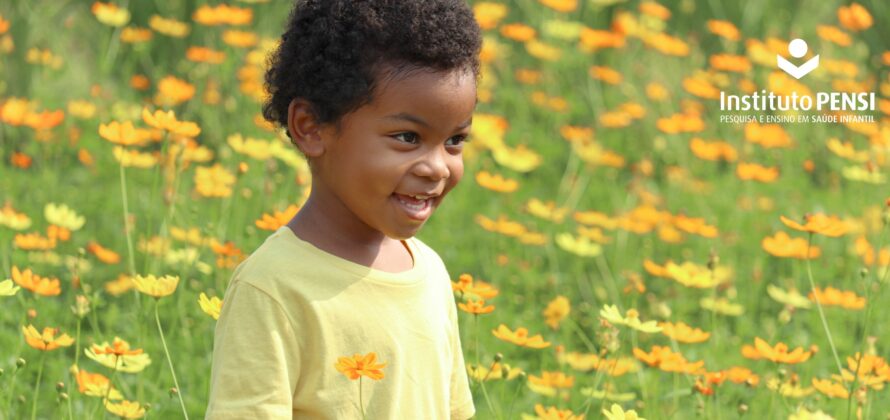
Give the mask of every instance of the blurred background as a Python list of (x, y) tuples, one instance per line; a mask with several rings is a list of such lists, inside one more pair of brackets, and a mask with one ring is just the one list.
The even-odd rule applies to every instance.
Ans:
[[(882, 418), (889, 409), (886, 327), (887, 221), (890, 138), (890, 6), (887, 2), (520, 0), (470, 3), (484, 32), (483, 73), (471, 140), (464, 146), (466, 176), (418, 236), (446, 261), (461, 308), (461, 334), (479, 418), (572, 418), (576, 416), (624, 418), (632, 411), (646, 418), (797, 417)], [(0, 303), (0, 418), (180, 417), (204, 415), (215, 319), (233, 268), (297, 212), (309, 192), (309, 167), (283, 134), (260, 117), (266, 56), (276, 45), (292, 3), (284, 1), (141, 1), (117, 2), (19, 0), (0, 3)], [(876, 92), (872, 123), (720, 123), (719, 92), (740, 95), (764, 89), (778, 93)], [(822, 65), (799, 81), (776, 69), (776, 54), (788, 57), (789, 40), (804, 38)], [(151, 358), (132, 361), (132, 372), (121, 372), (95, 352), (117, 337)], [(149, 275), (178, 277), (174, 292), (155, 301), (136, 289), (134, 279)], [(548, 346), (529, 346), (517, 329), (541, 336)], [(174, 111), (174, 122), (159, 123), (155, 111)]]

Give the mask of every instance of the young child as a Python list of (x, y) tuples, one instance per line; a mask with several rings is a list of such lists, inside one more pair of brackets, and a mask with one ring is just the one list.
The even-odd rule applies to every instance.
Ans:
[[(271, 95), (264, 108), (265, 117), (286, 127), (291, 140), (309, 160), (312, 174), (311, 195), (296, 217), (272, 234), (234, 271), (216, 328), (207, 419), (351, 419), (365, 417), (369, 419), (467, 419), (476, 414), (463, 358), (449, 273), (437, 253), (414, 236), (463, 175), (462, 144), (468, 135), (475, 104), (481, 42), (480, 30), (465, 0), (299, 0), (295, 6), (265, 79)], [(374, 353), (384, 378), (352, 380), (335, 368), (339, 358)]]

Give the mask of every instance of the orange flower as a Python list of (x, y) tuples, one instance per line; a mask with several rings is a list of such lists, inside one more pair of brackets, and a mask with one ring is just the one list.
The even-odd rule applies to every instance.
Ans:
[(733, 72), (744, 73), (750, 71), (752, 67), (750, 61), (744, 55), (720, 54), (716, 54), (711, 56), (709, 60), (710, 64), (714, 69)]
[(227, 25), (244, 25), (248, 24), (252, 21), (253, 13), (252, 9), (234, 7), (223, 4), (213, 7), (208, 5), (204, 5), (198, 8), (194, 13), (192, 17), (194, 21), (200, 24), (208, 26)]
[(334, 365), (337, 370), (352, 380), (358, 379), (362, 376), (375, 380), (379, 380), (385, 378), (382, 369), (387, 363), (375, 364), (377, 356), (375, 352), (371, 352), (366, 355), (356, 354), (350, 357), (339, 357), (338, 362)]
[(24, 153), (17, 152), (13, 152), (10, 158), (10, 162), (13, 166), (18, 167), (22, 169), (27, 169), (31, 166), (33, 159), (28, 155)]
[(842, 26), (847, 29), (856, 32), (862, 31), (870, 28), (873, 24), (873, 18), (867, 9), (858, 3), (853, 3), (846, 7), (843, 6), (839, 7), (837, 11), (838, 19)]
[(79, 392), (89, 396), (100, 397), (104, 398), (107, 394), (109, 400), (117, 400), (123, 398), (119, 391), (112, 387), (109, 392), (110, 380), (105, 376), (98, 373), (91, 373), (85, 370), (79, 369), (75, 367), (76, 371), (76, 378)]
[(603, 66), (591, 66), (589, 69), (589, 75), (594, 79), (603, 81), (609, 84), (616, 85), (620, 83), (623, 79), (622, 75), (617, 71), (609, 67)]
[(95, 255), (98, 259), (104, 263), (109, 264), (117, 264), (120, 260), (120, 255), (111, 250), (107, 249), (103, 247), (95, 241), (90, 241), (87, 246), (87, 251)]
[(500, 324), (497, 330), (491, 330), (494, 336), (504, 341), (523, 347), (538, 349), (549, 347), (551, 343), (543, 340), (542, 335), (529, 336), (529, 333), (527, 329), (523, 327), (519, 327), (515, 332), (510, 330), (505, 324)]
[(36, 328), (31, 324), (26, 327), (22, 325), (22, 330), (27, 343), (30, 347), (43, 351), (50, 351), (60, 347), (66, 347), (74, 344), (74, 339), (66, 334), (62, 334), (58, 337), (55, 336), (59, 332), (58, 328), (53, 328), (45, 327), (42, 333), (38, 332)]
[(134, 127), (133, 123), (129, 121), (122, 123), (115, 120), (108, 124), (100, 124), (99, 129), (99, 135), (103, 138), (113, 143), (124, 146), (140, 146), (145, 144), (150, 136), (150, 131), (143, 129)]
[(738, 156), (737, 150), (729, 143), (721, 141), (717, 141), (709, 142), (697, 137), (690, 139), (689, 145), (691, 150), (695, 156), (703, 160), (716, 161), (723, 160), (729, 162), (733, 162), (737, 160)]
[(180, 104), (192, 98), (195, 93), (195, 86), (173, 76), (165, 76), (158, 84), (158, 92), (155, 98), (155, 103), (158, 105), (171, 106)]
[(704, 361), (692, 362), (687, 361), (682, 354), (673, 352), (669, 347), (656, 345), (652, 347), (650, 352), (648, 353), (639, 348), (634, 348), (633, 353), (636, 358), (652, 367), (656, 367), (666, 372), (675, 372), (691, 374), (704, 374)]
[(705, 129), (704, 123), (698, 115), (692, 114), (675, 114), (665, 118), (659, 118), (656, 122), (656, 127), (661, 131), (668, 134), (674, 134), (688, 132), (699, 132)]
[(843, 235), (850, 229), (844, 221), (835, 216), (828, 216), (819, 212), (818, 214), (805, 216), (805, 224), (802, 225), (781, 215), (780, 220), (787, 226), (795, 230), (806, 232), (813, 234), (820, 234), (831, 237), (838, 237)]
[(506, 178), (498, 174), (493, 174), (486, 171), (479, 171), (475, 178), (478, 184), (484, 188), (497, 192), (508, 193), (514, 192), (518, 189), (519, 185), (517, 181), (512, 179)]
[(592, 52), (604, 48), (619, 48), (625, 46), (625, 39), (623, 35), (614, 32), (603, 30), (596, 30), (585, 27), (582, 27), (580, 34), (580, 44), (583, 49), (589, 52)]
[(578, 7), (578, 0), (538, 0), (541, 4), (554, 10), (565, 13), (571, 12), (575, 11)]
[(225, 30), (222, 35), (223, 42), (230, 46), (244, 48), (251, 47), (257, 44), (259, 40), (258, 36), (253, 32), (233, 30)]
[(545, 420), (584, 420), (586, 415), (582, 414), (575, 415), (570, 409), (562, 409), (552, 406), (546, 408), (537, 402), (534, 408), (538, 419)]
[(675, 323), (665, 322), (659, 322), (658, 324), (662, 329), (663, 334), (679, 342), (686, 343), (700, 343), (706, 341), (710, 337), (710, 333), (704, 331), (698, 328), (693, 328), (682, 322)]
[(116, 336), (110, 346), (106, 341), (104, 346), (95, 344), (91, 345), (92, 352), (97, 355), (111, 355), (119, 357), (137, 355), (144, 353), (142, 349), (130, 349), (129, 343)]
[(841, 29), (834, 26), (826, 25), (817, 25), (817, 33), (819, 37), (823, 39), (844, 47), (852, 45), (852, 39), (849, 34), (845, 33)]
[(226, 56), (224, 52), (215, 50), (206, 47), (190, 46), (186, 52), (186, 57), (189, 61), (206, 63), (211, 64), (219, 64), (225, 61)]
[(827, 379), (823, 380), (816, 378), (812, 378), (812, 384), (815, 389), (825, 395), (832, 398), (839, 398), (846, 399), (850, 396), (848, 391), (842, 384)]
[(175, 113), (171, 110), (165, 112), (160, 110), (155, 110), (154, 113), (150, 113), (147, 108), (143, 108), (142, 113), (142, 117), (146, 124), (154, 128), (166, 130), (173, 134), (188, 137), (195, 137), (201, 132), (201, 128), (194, 122), (182, 121), (177, 120)]
[(298, 213), (299, 207), (295, 205), (289, 205), (285, 210), (281, 211), (276, 210), (271, 215), (264, 213), (261, 217), (261, 219), (255, 221), (255, 225), (260, 229), (271, 231), (274, 231), (283, 226)]
[(814, 302), (818, 299), (819, 303), (824, 306), (840, 306), (847, 309), (855, 310), (859, 310), (864, 308), (866, 304), (866, 299), (857, 295), (852, 291), (843, 291), (829, 286), (823, 290), (816, 288), (808, 294), (808, 298)]
[(720, 20), (708, 20), (707, 25), (709, 31), (714, 34), (732, 41), (736, 41), (740, 39), (740, 32), (732, 22)]
[(815, 351), (804, 351), (802, 347), (798, 347), (789, 353), (789, 348), (785, 343), (779, 342), (774, 347), (759, 337), (755, 337), (754, 346), (748, 345), (744, 345), (741, 351), (743, 356), (747, 358), (756, 360), (765, 359), (778, 363), (792, 364), (801, 363), (809, 359)]
[(495, 297), (499, 294), (499, 290), (495, 288), (490, 284), (479, 279), (475, 279), (469, 274), (463, 273), (465, 274), (460, 275), (458, 282), (452, 282), (452, 290), (456, 292), (460, 292), (464, 295), (469, 295), (473, 297), (477, 297), (483, 299), (491, 299)]
[(764, 183), (770, 183), (776, 181), (779, 176), (779, 169), (776, 167), (768, 167), (753, 163), (739, 162), (736, 167), (736, 174), (739, 179), (744, 180), (752, 180)]
[(664, 6), (656, 2), (652, 1), (644, 1), (639, 5), (639, 9), (642, 14), (654, 17), (660, 20), (666, 20), (670, 18), (671, 14), (670, 10)]
[(570, 301), (564, 296), (558, 296), (549, 302), (543, 313), (544, 317), (546, 318), (545, 322), (553, 329), (557, 329), (559, 327), (559, 323), (569, 315), (571, 308)]
[(14, 265), (12, 268), (12, 278), (15, 283), (22, 287), (42, 296), (56, 296), (61, 293), (60, 282), (57, 278), (44, 278), (32, 273), (30, 268), (22, 272)]
[(536, 35), (536, 30), (533, 28), (527, 25), (519, 23), (502, 25), (500, 31), (503, 36), (510, 39), (520, 42), (525, 42), (534, 39)]
[(761, 243), (763, 249), (768, 253), (774, 256), (782, 258), (812, 259), (817, 258), (821, 255), (821, 250), (819, 247), (810, 245), (809, 254), (807, 258), (807, 240), (800, 238), (791, 238), (788, 234), (783, 231), (779, 231), (772, 237), (768, 236), (763, 239)]
[(471, 313), (475, 315), (491, 313), (495, 309), (494, 305), (485, 306), (485, 302), (483, 299), (475, 300), (470, 299), (465, 303), (458, 303), (458, 307), (462, 310), (466, 312)]

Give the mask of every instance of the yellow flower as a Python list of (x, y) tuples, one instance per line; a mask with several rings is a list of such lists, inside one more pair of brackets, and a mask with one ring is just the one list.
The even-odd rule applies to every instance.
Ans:
[(218, 163), (210, 167), (197, 167), (194, 179), (196, 191), (202, 196), (207, 197), (217, 197), (221, 198), (228, 197), (232, 194), (232, 185), (235, 183), (236, 177)]
[(700, 306), (705, 309), (729, 316), (741, 316), (744, 312), (744, 307), (740, 304), (732, 302), (723, 296), (716, 299), (709, 297), (700, 299)]
[(195, 93), (195, 86), (173, 76), (166, 76), (158, 82), (158, 91), (154, 99), (157, 105), (168, 106), (173, 106), (184, 102), (192, 98)]
[(575, 11), (578, 7), (578, 0), (538, 0), (543, 5), (559, 12), (567, 13)]
[(199, 304), (202, 310), (213, 318), (213, 319), (218, 320), (223, 302), (222, 300), (215, 296), (209, 299), (206, 294), (202, 292), (199, 297)]
[(538, 349), (549, 347), (551, 343), (543, 340), (542, 336), (540, 334), (530, 337), (527, 329), (523, 327), (519, 327), (515, 332), (510, 330), (505, 324), (500, 324), (497, 330), (491, 330), (494, 336), (504, 341), (523, 347)]
[(0, 281), (0, 296), (12, 296), (16, 294), (20, 288), (19, 286), (15, 286), (11, 279), (6, 279), (8, 280)]
[(492, 174), (486, 171), (481, 171), (477, 173), (475, 178), (478, 184), (484, 188), (497, 192), (508, 193), (514, 192), (518, 189), (519, 185), (517, 181), (512, 179), (506, 178), (498, 174)]
[(166, 275), (162, 277), (157, 277), (153, 275), (144, 276), (136, 275), (133, 281), (137, 290), (145, 294), (158, 298), (168, 296), (174, 292), (180, 280), (178, 276), (174, 276)]
[(387, 363), (377, 364), (375, 362), (377, 356), (375, 352), (371, 352), (366, 355), (356, 354), (350, 357), (339, 357), (338, 362), (334, 365), (337, 370), (352, 380), (358, 379), (362, 376), (375, 380), (379, 380), (385, 378), (382, 369)]
[(473, 6), (474, 15), (481, 29), (485, 30), (495, 28), (501, 19), (502, 19), (507, 15), (508, 11), (507, 6), (502, 4), (489, 2), (480, 2)]
[(533, 375), (528, 375), (528, 385), (531, 390), (539, 394), (550, 396), (556, 396), (558, 389), (566, 389), (571, 388), (574, 384), (574, 377), (558, 371), (543, 371), (540, 377)]
[(646, 420), (638, 415), (635, 410), (624, 411), (620, 405), (613, 403), (609, 410), (603, 409), (602, 412), (605, 417), (609, 420)]
[(476, 300), (468, 299), (467, 303), (458, 303), (458, 308), (466, 312), (471, 313), (475, 315), (484, 314), (490, 313), (494, 311), (495, 307), (494, 305), (490, 305), (486, 306), (485, 301), (482, 299)]
[(515, 148), (510, 148), (506, 146), (497, 147), (492, 149), (492, 155), (495, 161), (500, 165), (515, 171), (525, 173), (530, 172), (538, 167), (543, 162), (543, 158), (533, 150), (524, 145), (519, 145)]
[(129, 121), (121, 123), (117, 121), (113, 121), (108, 124), (100, 124), (99, 129), (99, 133), (101, 137), (113, 143), (123, 146), (137, 146), (144, 145), (151, 135), (148, 130), (134, 127), (133, 123)]
[(288, 223), (299, 211), (300, 207), (292, 204), (288, 206), (285, 210), (281, 211), (276, 210), (271, 215), (264, 213), (261, 218), (254, 222), (256, 226), (260, 229), (271, 231), (274, 231)]
[(180, 38), (186, 36), (189, 32), (189, 26), (187, 23), (181, 22), (171, 18), (165, 18), (158, 15), (152, 15), (149, 20), (149, 26), (157, 32), (171, 37)]
[(84, 350), (87, 357), (106, 367), (122, 372), (131, 373), (138, 373), (145, 369), (151, 362), (149, 355), (143, 352), (142, 349), (130, 349), (129, 343), (115, 336), (112, 346), (107, 341), (100, 344), (94, 344)]
[(789, 352), (789, 348), (786, 343), (779, 342), (774, 347), (759, 337), (755, 337), (754, 346), (748, 345), (744, 345), (741, 350), (743, 356), (747, 358), (756, 360), (761, 359), (766, 359), (778, 363), (792, 364), (801, 363), (808, 360), (814, 352), (812, 351), (805, 351), (800, 347), (795, 348), (794, 350)]
[(127, 9), (123, 9), (112, 3), (93, 2), (91, 10), (98, 20), (103, 24), (115, 27), (120, 27), (126, 25), (129, 21), (131, 16), (130, 13)]
[(0, 225), (6, 226), (14, 230), (20, 231), (29, 228), (31, 225), (31, 219), (24, 213), (19, 213), (8, 203), (2, 208), (0, 208)]
[(106, 409), (111, 413), (123, 418), (130, 419), (135, 419), (142, 418), (145, 414), (145, 408), (140, 405), (140, 403), (126, 400), (121, 401), (116, 403), (106, 400), (104, 404)]
[(62, 333), (59, 337), (55, 337), (59, 330), (56, 328), (45, 327), (42, 333), (38, 332), (36, 328), (31, 324), (26, 327), (22, 325), (22, 330), (25, 338), (28, 345), (38, 350), (46, 351), (50, 351), (60, 347), (66, 347), (74, 344), (74, 339), (66, 334)]
[(129, 150), (122, 147), (114, 147), (113, 151), (113, 155), (118, 162), (124, 167), (149, 168), (155, 166), (158, 162), (156, 156), (148, 153), (141, 153), (135, 150)]
[(809, 309), (812, 305), (811, 301), (802, 295), (795, 288), (787, 291), (771, 284), (767, 286), (767, 294), (775, 300), (780, 303), (800, 309)]
[(479, 382), (500, 379), (512, 380), (519, 376), (523, 371), (521, 368), (495, 362), (489, 366), (478, 366), (469, 363), (466, 365), (469, 376)]
[(604, 306), (599, 313), (602, 318), (613, 324), (624, 325), (642, 332), (651, 333), (661, 332), (662, 328), (658, 326), (656, 321), (648, 321), (644, 323), (640, 321), (638, 312), (634, 309), (630, 309), (626, 312), (626, 316), (621, 315), (616, 305), (604, 305)]
[(675, 323), (663, 322), (658, 324), (662, 329), (663, 334), (679, 342), (686, 343), (698, 343), (706, 341), (710, 337), (710, 333), (704, 331), (698, 328), (693, 328), (682, 322)]
[(255, 139), (249, 137), (245, 139), (241, 134), (236, 133), (227, 137), (227, 142), (232, 148), (236, 152), (258, 160), (266, 160), (273, 156), (275, 149), (275, 143), (270, 141)]
[(569, 315), (571, 308), (570, 301), (564, 296), (558, 296), (549, 302), (543, 313), (544, 317), (546, 318), (545, 322), (553, 329), (558, 329), (559, 323)]
[(193, 138), (200, 134), (201, 130), (199, 126), (193, 122), (177, 120), (174, 111), (170, 110), (165, 112), (161, 110), (157, 110), (153, 113), (149, 113), (148, 108), (143, 108), (142, 115), (143, 120), (150, 126), (158, 129), (162, 129), (176, 135)]
[(584, 257), (594, 257), (600, 255), (602, 252), (602, 246), (586, 237), (576, 237), (566, 232), (555, 235), (555, 240), (558, 246), (565, 251)]
[(849, 397), (849, 393), (843, 384), (826, 379), (824, 380), (813, 377), (812, 382), (813, 388), (825, 395), (832, 398), (837, 398), (846, 399)]
[(725, 267), (718, 266), (712, 271), (705, 266), (701, 266), (690, 262), (685, 262), (680, 265), (668, 261), (665, 266), (668, 276), (686, 287), (707, 288), (713, 287), (725, 282), (729, 281), (731, 273), (729, 269)]
[(805, 216), (805, 224), (802, 225), (781, 215), (780, 220), (787, 226), (795, 230), (806, 232), (813, 234), (820, 234), (831, 237), (838, 237), (844, 235), (848, 230), (847, 224), (836, 216), (829, 216), (819, 213), (818, 214)]
[(44, 215), (47, 221), (54, 225), (60, 226), (72, 231), (76, 231), (82, 228), (85, 222), (85, 218), (79, 215), (73, 210), (63, 204), (48, 203), (44, 209)]
[(575, 415), (570, 409), (562, 409), (552, 406), (546, 408), (540, 404), (535, 404), (535, 414), (538, 416), (534, 419), (547, 420), (585, 420), (585, 415), (581, 414)]

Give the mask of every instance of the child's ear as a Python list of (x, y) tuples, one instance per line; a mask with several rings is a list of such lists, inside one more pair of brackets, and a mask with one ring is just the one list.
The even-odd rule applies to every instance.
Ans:
[(318, 157), (324, 153), (324, 143), (321, 136), (322, 125), (318, 123), (310, 103), (303, 99), (295, 99), (291, 101), (288, 110), (288, 131), (294, 144), (296, 144), (307, 157)]

